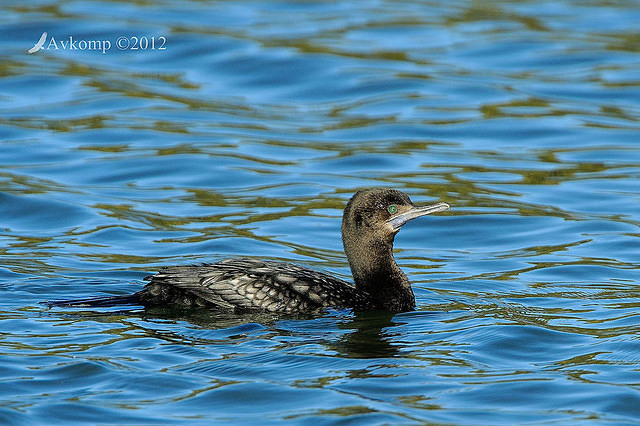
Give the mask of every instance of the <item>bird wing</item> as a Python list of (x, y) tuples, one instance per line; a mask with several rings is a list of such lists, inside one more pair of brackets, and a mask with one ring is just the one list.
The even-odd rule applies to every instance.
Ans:
[(349, 283), (332, 277), (326, 274), (291, 264), (250, 259), (229, 259), (213, 264), (170, 267), (163, 268), (158, 274), (148, 277), (151, 283), (169, 285), (197, 296), (212, 304), (225, 309), (256, 310), (280, 312), (310, 311), (330, 306), (345, 306), (345, 301), (353, 301), (365, 304), (366, 296)]

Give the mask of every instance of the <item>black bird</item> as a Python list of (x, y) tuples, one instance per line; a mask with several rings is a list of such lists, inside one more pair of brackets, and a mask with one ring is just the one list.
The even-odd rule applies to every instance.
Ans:
[(309, 312), (331, 307), (351, 308), (355, 310), (384, 310), (394, 312), (408, 311), (415, 308), (415, 299), (409, 280), (392, 257), (394, 237), (403, 225), (414, 218), (449, 209), (449, 205), (443, 202), (425, 206), (415, 206), (406, 194), (394, 189), (372, 188), (359, 191), (350, 199), (344, 210), (341, 229), (343, 245), (351, 270), (355, 285), (323, 273), (292, 264), (243, 258), (228, 259), (211, 264), (163, 267), (158, 273), (144, 278), (149, 282), (142, 290), (131, 295), (77, 300), (45, 302), (52, 306), (87, 306), (92, 307), (122, 305), (164, 306), (174, 304), (185, 306), (200, 306), (230, 311)]

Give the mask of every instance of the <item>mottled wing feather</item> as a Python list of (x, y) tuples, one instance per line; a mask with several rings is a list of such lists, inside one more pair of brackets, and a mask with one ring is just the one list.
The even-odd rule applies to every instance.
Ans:
[(214, 293), (208, 292), (203, 288), (201, 275), (206, 265), (189, 265), (187, 266), (175, 266), (162, 268), (158, 273), (144, 278), (150, 282), (139, 294), (141, 299), (145, 304), (160, 305), (174, 303), (188, 305), (201, 305), (212, 304), (222, 309), (234, 309), (233, 305), (225, 301)]
[(149, 277), (151, 284), (156, 283), (170, 285), (192, 294), (212, 304), (224, 309), (257, 310), (276, 312), (286, 312), (309, 311), (331, 306), (338, 307), (358, 307), (365, 306), (368, 300), (365, 294), (356, 290), (353, 285), (325, 274), (288, 263), (270, 262), (248, 259), (229, 259), (213, 264), (163, 268), (158, 274)]

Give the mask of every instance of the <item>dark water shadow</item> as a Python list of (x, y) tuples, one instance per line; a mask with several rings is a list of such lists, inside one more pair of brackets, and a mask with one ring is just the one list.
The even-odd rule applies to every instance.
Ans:
[(392, 357), (398, 354), (398, 349), (391, 344), (393, 333), (390, 329), (398, 324), (393, 319), (395, 314), (389, 312), (379, 311), (371, 312), (358, 312), (354, 313), (351, 321), (345, 322), (339, 325), (339, 328), (352, 331), (335, 342), (328, 342), (327, 346), (332, 349), (337, 351), (341, 356), (353, 358), (383, 358)]
[[(221, 339), (235, 338), (238, 334), (248, 334), (258, 331), (268, 331), (280, 335), (293, 335), (302, 343), (311, 340), (337, 352), (341, 357), (356, 358), (384, 358), (393, 357), (398, 354), (398, 350), (392, 343), (394, 334), (392, 328), (398, 325), (393, 313), (380, 311), (367, 312), (335, 311), (301, 314), (278, 314), (262, 312), (238, 313), (214, 311), (207, 309), (201, 309), (174, 307), (157, 307), (145, 309), (133, 306), (131, 309), (89, 310), (85, 308), (66, 309), (62, 311), (57, 308), (42, 311), (42, 315), (56, 316), (72, 321), (93, 321), (103, 323), (120, 323), (127, 326), (119, 331), (123, 338), (132, 338), (131, 331), (136, 330), (135, 336), (152, 337), (173, 343), (190, 344), (206, 344), (217, 343)], [(199, 332), (226, 331), (213, 338), (207, 337)], [(328, 320), (326, 327), (318, 328), (318, 320)], [(179, 323), (184, 323), (184, 328), (180, 327)]]

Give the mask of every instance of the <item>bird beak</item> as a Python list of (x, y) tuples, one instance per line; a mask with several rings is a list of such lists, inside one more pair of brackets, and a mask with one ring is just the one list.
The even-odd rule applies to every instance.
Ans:
[(391, 225), (394, 232), (398, 232), (402, 226), (412, 219), (422, 216), (434, 213), (445, 211), (450, 209), (450, 207), (447, 203), (441, 202), (436, 204), (424, 206), (413, 206), (408, 210), (402, 213), (396, 215), (387, 220), (387, 223)]

